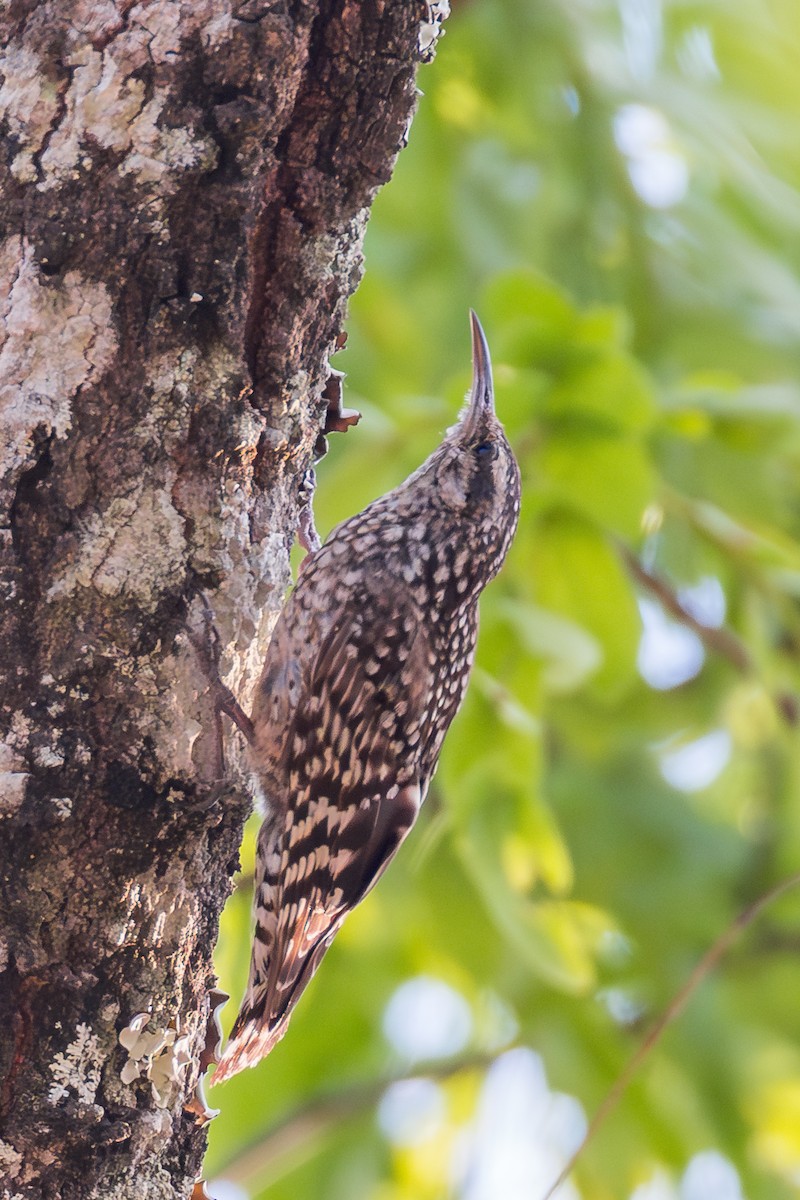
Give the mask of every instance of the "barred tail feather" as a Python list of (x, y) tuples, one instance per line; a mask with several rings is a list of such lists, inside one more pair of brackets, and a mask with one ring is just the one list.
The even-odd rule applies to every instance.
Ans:
[(231, 1037), (215, 1070), (212, 1083), (216, 1084), (225, 1081), (246, 1068), (256, 1066), (273, 1048), (284, 1035), (288, 1026), (290, 1012), (285, 1013), (275, 1021), (265, 1020), (266, 988), (261, 988), (261, 996), (250, 1003), (245, 1002), (235, 1024)]
[(327, 929), (310, 948), (304, 948), (305, 952), (284, 960), (275, 979), (254, 985), (252, 977), (242, 1007), (232, 1030), (230, 1039), (216, 1068), (212, 1083), (222, 1082), (247, 1067), (253, 1067), (272, 1050), (285, 1034), (290, 1018), (298, 999), (318, 967), (341, 921), (339, 919), (331, 931)]

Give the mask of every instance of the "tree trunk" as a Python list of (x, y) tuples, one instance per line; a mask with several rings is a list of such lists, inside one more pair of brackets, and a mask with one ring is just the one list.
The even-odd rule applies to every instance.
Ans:
[(361, 270), (362, 233), (376, 188), (388, 178), (413, 110), (415, 65), (430, 31), (428, 6), (418, 0), (147, 0), (9, 0), (0, 19), (2, 41), (0, 231), (0, 483), (3, 509), (0, 653), (3, 741), (0, 745), (0, 1197), (143, 1198), (188, 1196), (198, 1175), (206, 1137), (187, 1105), (198, 1081), (214, 982), (211, 954), (247, 808), (242, 769), (220, 799), (214, 712), (185, 630), (200, 591), (210, 595), (221, 639), (223, 673), (246, 704), (288, 577), (288, 553), (298, 521), (298, 494), (324, 419), (327, 361)]

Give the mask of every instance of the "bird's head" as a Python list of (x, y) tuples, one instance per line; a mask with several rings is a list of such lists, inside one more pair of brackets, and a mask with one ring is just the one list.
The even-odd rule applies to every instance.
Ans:
[(457, 424), (451, 429), (431, 461), (436, 477), (436, 490), (440, 503), (460, 519), (486, 549), (499, 550), (501, 561), (515, 531), (519, 515), (520, 493), (519, 470), (510, 445), (495, 411), (491, 359), (485, 335), (476, 314), (471, 311), (472, 353), (473, 378), (471, 388)]

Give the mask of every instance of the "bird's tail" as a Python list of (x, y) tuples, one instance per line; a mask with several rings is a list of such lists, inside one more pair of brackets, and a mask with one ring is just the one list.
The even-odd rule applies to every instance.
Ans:
[(263, 985), (255, 994), (249, 992), (235, 1023), (230, 1038), (213, 1076), (213, 1084), (220, 1083), (248, 1067), (253, 1067), (268, 1054), (285, 1034), (291, 1011), (286, 1011), (276, 1019), (270, 1020), (266, 1010), (267, 986)]
[(255, 967), (251, 968), (251, 980), (228, 1043), (215, 1071), (213, 1083), (221, 1082), (247, 1067), (253, 1067), (272, 1050), (285, 1034), (294, 1006), (319, 965), (338, 927), (338, 922), (332, 930), (327, 928), (306, 952), (285, 957), (275, 972), (265, 982), (255, 983)]

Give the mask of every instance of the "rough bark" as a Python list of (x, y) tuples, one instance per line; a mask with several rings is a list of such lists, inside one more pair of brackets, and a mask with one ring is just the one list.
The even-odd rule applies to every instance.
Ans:
[(0, 483), (1, 503), (0, 720), (0, 1197), (184, 1197), (199, 1173), (205, 1135), (185, 1106), (197, 1082), (213, 981), (211, 952), (247, 808), (246, 788), (218, 798), (213, 712), (184, 631), (202, 590), (213, 600), (227, 680), (246, 701), (288, 579), (288, 553), (297, 523), (298, 490), (320, 430), (328, 358), (361, 270), (361, 240), (374, 191), (387, 179), (411, 115), (425, 3), (406, 0), (146, 0), (9, 0), (0, 19)]

